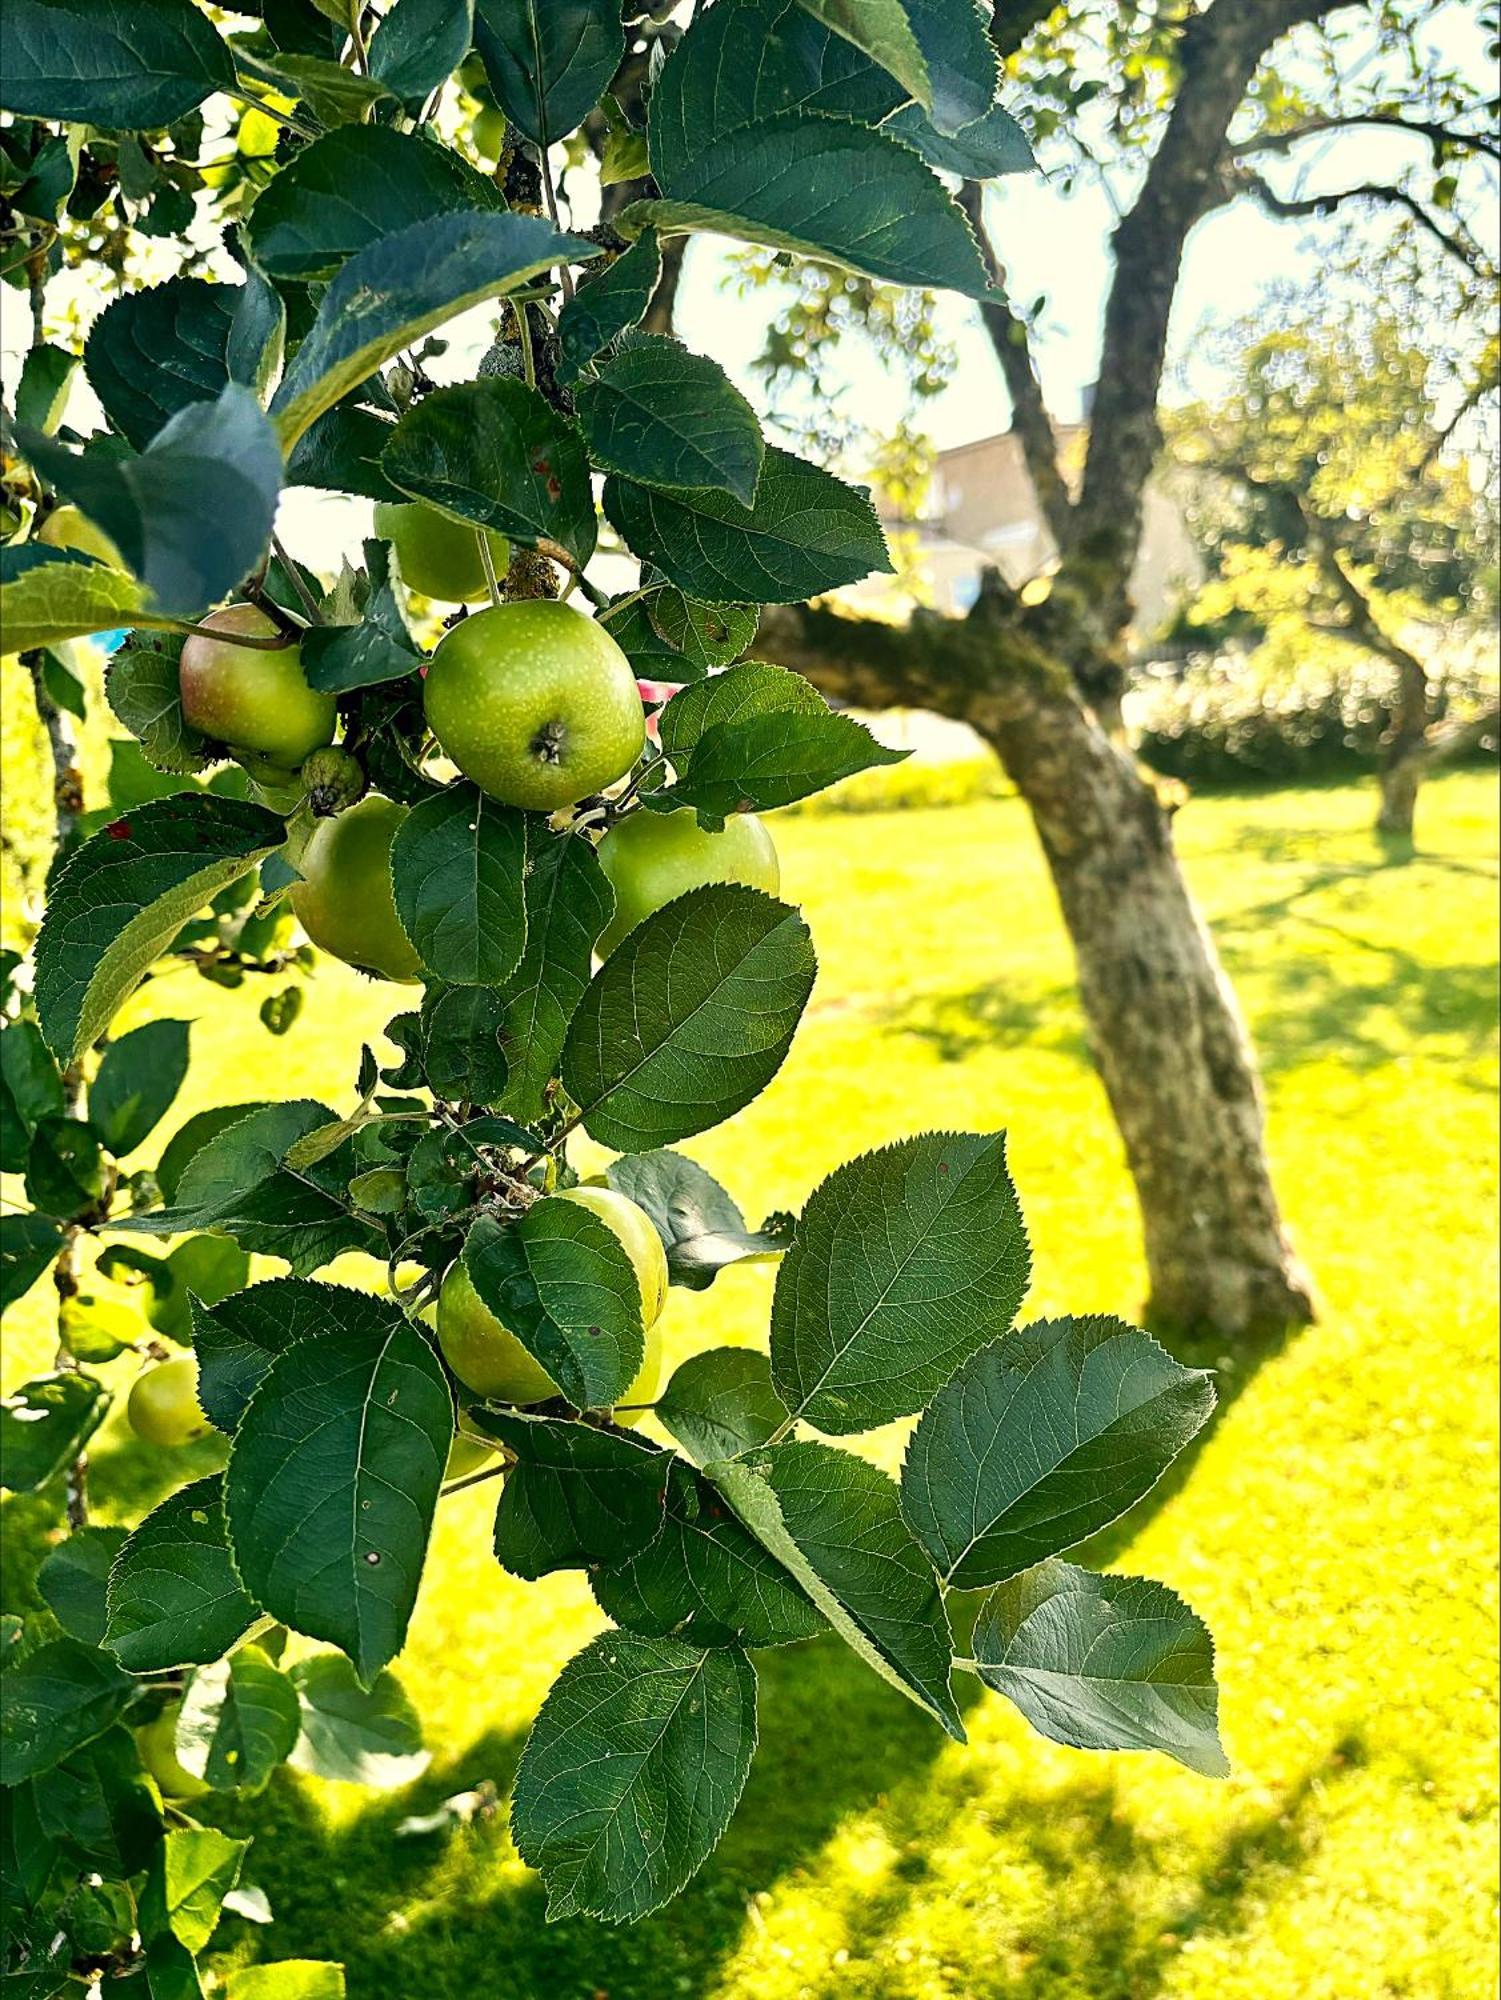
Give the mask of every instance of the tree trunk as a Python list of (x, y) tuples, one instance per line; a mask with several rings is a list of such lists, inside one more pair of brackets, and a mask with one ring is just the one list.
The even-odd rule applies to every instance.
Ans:
[(1378, 832), (1386, 837), (1411, 843), (1414, 835), (1416, 801), (1424, 773), (1426, 761), (1419, 746), (1408, 748), (1405, 753), (1388, 761), (1380, 773), (1380, 804), (1376, 823)]
[[(1151, 789), (1081, 701), (1068, 668), (1033, 642), (1027, 628), (989, 610), (986, 594), (964, 622), (921, 617), (906, 629), (804, 608), (766, 612), (755, 651), (801, 670), (827, 692), (864, 707), (909, 703), (968, 721), (990, 743), (1032, 812), (1073, 946), (1092, 1050), (1123, 1138), (1142, 1218), (1151, 1289), (1148, 1312), (1157, 1323), (1242, 1337), (1306, 1322), (1314, 1315), (1313, 1287), (1282, 1226), (1266, 1157), (1263, 1108), (1254, 1057), (1231, 989), (1188, 890), (1172, 843), (1170, 821)], [(1003, 588), (991, 573), (991, 599)]]

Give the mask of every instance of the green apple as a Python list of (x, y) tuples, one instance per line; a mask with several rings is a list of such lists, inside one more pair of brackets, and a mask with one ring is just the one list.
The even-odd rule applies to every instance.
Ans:
[(199, 1402), (197, 1393), (198, 1365), (194, 1356), (174, 1358), (143, 1371), (134, 1381), (127, 1403), (127, 1418), (137, 1437), (156, 1446), (176, 1448), (211, 1434), (212, 1427)]
[(115, 569), (128, 573), (128, 567), (112, 539), (74, 505), (66, 504), (57, 508), (44, 519), (35, 538), (42, 544), (88, 555)]
[(303, 672), (299, 644), (266, 650), (235, 645), (233, 635), (271, 636), (278, 630), (273, 620), (257, 606), (238, 603), (201, 621), (215, 636), (192, 634), (184, 643), (178, 672), (183, 715), (190, 727), (236, 751), (256, 753), (268, 765), (290, 774), (312, 750), (332, 741), (336, 717), (335, 696), (311, 689)]
[(734, 814), (721, 832), (703, 832), (693, 810), (683, 809), (665, 815), (642, 810), (630, 813), (608, 831), (598, 845), (598, 857), (615, 893), (615, 913), (596, 946), (601, 957), (608, 956), (627, 934), (664, 905), (696, 888), (711, 884), (738, 883), (776, 895), (780, 885), (779, 861), (771, 837), (763, 822), (752, 814)]
[(475, 115), (472, 127), (472, 139), (475, 150), (484, 158), (494, 161), (499, 160), (506, 143), (507, 119), (496, 105), (484, 104)]
[(460, 1432), (455, 1437), (450, 1448), (444, 1474), (444, 1482), (450, 1482), (467, 1476), (479, 1470), (494, 1456), (496, 1446), (469, 1434)]
[(156, 1718), (134, 1731), (137, 1748), (146, 1771), (154, 1779), (163, 1798), (181, 1800), (205, 1796), (212, 1788), (187, 1770), (178, 1759), (175, 1747), (175, 1733), (181, 1702), (171, 1702)]
[(457, 603), (476, 602), (488, 596), (488, 582), (478, 539), (483, 533), (497, 578), (505, 578), (510, 563), (510, 545), (503, 535), (458, 523), (433, 507), (415, 502), (378, 502), (374, 511), (375, 534), (393, 544), (404, 583), (434, 599)]
[[(481, 1396), (521, 1405), (542, 1402), (560, 1394), (556, 1384), (512, 1332), (483, 1304), (461, 1260), (451, 1267), (439, 1295), (436, 1322), (440, 1347), (458, 1379)], [(620, 1400), (624, 1405), (650, 1401), (654, 1395), (661, 1373), (661, 1335), (657, 1323), (667, 1296), (668, 1272), (660, 1237), (644, 1212), (626, 1197), (609, 1189), (578, 1187), (555, 1196), (589, 1209), (612, 1230), (630, 1258), (640, 1287), (644, 1343), (643, 1362)]]
[(405, 984), (420, 979), (420, 959), (397, 918), (390, 868), (391, 843), (409, 808), (372, 793), (348, 810), (317, 822), (296, 863), (302, 879), (291, 887), (290, 899), (298, 920), (314, 945), (375, 976)]
[(620, 647), (598, 623), (572, 607), (550, 599), (510, 603), (469, 616), (442, 640), (428, 665), (424, 696), (427, 721), (445, 754), (486, 793), (504, 803), (545, 813), (570, 805), (622, 777), (642, 754), (646, 718), (633, 671)]

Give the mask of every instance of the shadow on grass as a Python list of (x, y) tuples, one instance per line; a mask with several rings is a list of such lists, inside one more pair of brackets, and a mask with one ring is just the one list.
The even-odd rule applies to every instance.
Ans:
[(1020, 1047), (1062, 1055), (1084, 1065), (1090, 1060), (1079, 1012), (1076, 989), (1070, 984), (1039, 986), (1024, 991), (1014, 983), (998, 983), (965, 990), (921, 995), (897, 1001), (872, 1012), (880, 1028), (913, 1037), (930, 1045), (944, 1063), (960, 1063), (990, 1048)]

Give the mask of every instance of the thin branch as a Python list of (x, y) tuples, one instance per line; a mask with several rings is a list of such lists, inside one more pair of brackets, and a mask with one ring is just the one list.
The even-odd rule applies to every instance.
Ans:
[(1254, 198), (1269, 214), (1282, 219), (1325, 219), (1349, 201), (1372, 201), (1404, 210), (1472, 275), (1486, 275), (1491, 267), (1480, 245), (1461, 222), (1451, 232), (1444, 229), (1431, 212), (1418, 198), (1399, 186), (1374, 182), (1302, 197), (1281, 197), (1262, 176), (1243, 167), (1233, 175), (1231, 185)]
[(321, 609), (309, 590), (296, 563), (291, 559), (274, 533), (270, 536), (270, 546), (292, 585), (312, 626), (324, 623)]
[(1389, 129), (1425, 139), (1432, 147), (1436, 159), (1440, 159), (1449, 148), (1458, 148), (1501, 161), (1501, 145), (1487, 134), (1462, 131), (1437, 121), (1423, 121), (1395, 113), (1373, 112), (1313, 117), (1298, 125), (1279, 132), (1260, 134), (1231, 148), (1236, 157), (1262, 153), (1287, 154), (1308, 138), (1370, 127)]

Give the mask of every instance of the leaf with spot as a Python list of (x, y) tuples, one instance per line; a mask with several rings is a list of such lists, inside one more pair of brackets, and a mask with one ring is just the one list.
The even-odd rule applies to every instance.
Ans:
[(495, 801), (462, 779), (425, 799), (410, 811), (392, 841), (390, 862), (397, 915), (425, 969), (438, 979), (455, 986), (498, 986), (519, 966), (526, 940), (525, 874), (526, 834), (524, 815)]
[(503, 1108), (528, 1121), (543, 1115), (546, 1088), (557, 1071), (570, 1021), (589, 983), (593, 948), (613, 913), (614, 893), (590, 843), (578, 836), (549, 834), (535, 817), (527, 826), (528, 868), (525, 881), (526, 945), (520, 962), (503, 989), (502, 1045), (510, 1071)]
[(1145, 1494), (1208, 1420), (1216, 1402), (1213, 1382), (1205, 1371), (1182, 1367), (1152, 1337), (1108, 1315), (1037, 1322), (977, 1352), (931, 1402), (909, 1444), (902, 1480), (904, 1515), (946, 1579), (959, 1589), (996, 1583), (1072, 1546), (1110, 1523)]
[(400, 1648), (411, 1615), (453, 1429), (453, 1408), (445, 1376), (431, 1346), (399, 1312), (366, 1294), (329, 1287), (329, 1325), (273, 1359), (239, 1422), (225, 1475), (225, 1515), (235, 1564), (247, 1588), (266, 1611), (299, 1631), (342, 1647), (365, 1687)]
[(695, 889), (656, 912), (619, 944), (589, 987), (570, 1027), (563, 1058), (563, 1078), (590, 1136), (621, 1151), (645, 1151), (716, 1125), (757, 1096), (781, 1067), (812, 987), (817, 965), (809, 931), (795, 910), (771, 897), (737, 884)]
[(628, 1254), (607, 1224), (577, 1203), (544, 1198), (507, 1228), (481, 1216), (466, 1239), (463, 1262), (480, 1301), (501, 1321), (577, 1409), (606, 1409), (614, 1404), (639, 1371), (644, 1352), (640, 1284)]
[(511, 1574), (530, 1581), (555, 1571), (618, 1561), (643, 1549), (662, 1528), (665, 1486), (672, 1457), (647, 1442), (571, 1421), (477, 1411), (476, 1424), (516, 1453), (517, 1463), (507, 1472), (495, 1522), (494, 1548), (497, 1559)]
[(647, 486), (721, 490), (749, 507), (754, 499), (765, 450), (757, 415), (717, 363), (659, 335), (631, 334), (613, 356), (578, 384), (576, 407), (593, 462), (605, 470), (625, 474)]
[(1033, 1727), (1052, 1741), (1083, 1749), (1160, 1751), (1203, 1776), (1224, 1778), (1230, 1769), (1219, 1739), (1213, 1641), (1203, 1623), (1171, 1589), (1155, 1581), (1115, 1575), (1103, 1576), (1051, 1559), (999, 1585), (983, 1603), (974, 1631), (974, 1654), (982, 1681), (1014, 1702)]
[(104, 1643), (132, 1673), (151, 1673), (217, 1660), (241, 1638), (259, 1616), (259, 1607), (241, 1585), (226, 1540), (221, 1477), (216, 1475), (190, 1483), (169, 1496), (131, 1533), (111, 1569), (107, 1597), (108, 1617)]
[(504, 113), (533, 143), (546, 147), (579, 126), (611, 81), (626, 49), (616, 0), (475, 0), (474, 39), (490, 85)]
[(918, 1136), (858, 1157), (837, 1170), (810, 1197), (776, 1279), (770, 1338), (773, 1378), (789, 1410), (832, 1435), (856, 1432), (914, 1413), (978, 1349), (1008, 1329), (1029, 1282), (1030, 1252), (1005, 1158), (1005, 1135), (936, 1133)]
[(191, 0), (7, 0), (0, 32), (0, 69), (5, 107), (22, 115), (97, 126), (110, 131), (147, 131), (176, 122), (215, 91), (234, 89), (235, 71), (229, 48)]
[(517, 1772), (511, 1813), (512, 1833), (522, 1860), (540, 1872), (547, 1888), (549, 1921), (581, 1913), (612, 1922), (635, 1921), (663, 1905), (684, 1887), (719, 1841), (740, 1798), (756, 1744), (754, 1669), (739, 1650), (700, 1650), (669, 1640), (610, 1633), (599, 1636), (563, 1669), (533, 1726)]
[(896, 1484), (869, 1462), (818, 1441), (772, 1444), (738, 1458), (710, 1463), (705, 1472), (746, 1526), (797, 1581), (832, 1626), (865, 1664), (936, 1720), (956, 1742), (966, 1737), (951, 1689), (952, 1640), (943, 1598), (930, 1564), (902, 1521)]
[(275, 1769), (291, 1755), (301, 1730), (301, 1711), (296, 1686), (258, 1645), (244, 1645), (223, 1660), (202, 1667), (190, 1678), (177, 1720), (175, 1754), (185, 1769), (214, 1789), (254, 1794), (262, 1791)]

